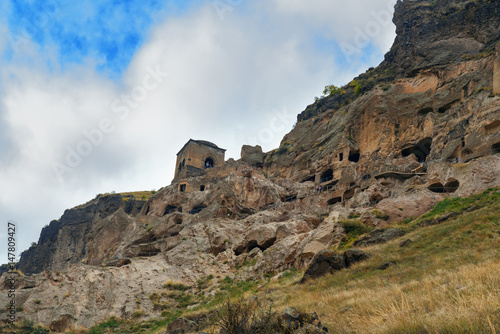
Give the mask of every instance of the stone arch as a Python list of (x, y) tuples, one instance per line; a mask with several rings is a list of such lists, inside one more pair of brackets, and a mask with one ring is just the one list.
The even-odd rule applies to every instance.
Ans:
[(206, 156), (204, 160), (204, 167), (205, 169), (212, 168), (215, 166), (216, 162), (215, 158), (212, 156)]
[(185, 159), (183, 159), (182, 162), (179, 163), (178, 171), (180, 171), (184, 168), (185, 164)]

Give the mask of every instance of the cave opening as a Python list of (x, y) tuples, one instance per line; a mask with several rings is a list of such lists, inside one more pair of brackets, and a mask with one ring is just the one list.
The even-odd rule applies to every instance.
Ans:
[(310, 182), (315, 182), (315, 176), (312, 176), (302, 181), (301, 182), (301, 183)]
[(438, 109), (438, 113), (443, 114), (447, 112), (449, 110), (455, 105), (459, 102), (460, 102), (460, 100), (456, 100), (443, 106)]
[(449, 193), (453, 193), (457, 191), (460, 185), (459, 181), (454, 179), (448, 181), (444, 186), (445, 191)]
[(435, 193), (446, 193), (445, 187), (441, 184), (443, 183), (433, 183), (427, 188), (431, 191)]
[(164, 214), (162, 215), (167, 215), (173, 213), (173, 212), (177, 212), (179, 211), (178, 207), (170, 205), (167, 205), (164, 211)]
[(193, 215), (197, 214), (202, 211), (202, 210), (206, 208), (206, 206), (202, 205), (201, 206), (197, 206), (193, 208), (193, 209), (189, 211), (189, 214)]
[(272, 238), (265, 241), (261, 244), (259, 245), (256, 240), (252, 240), (250, 241), (245, 245), (243, 245), (239, 247), (234, 250), (235, 255), (238, 256), (244, 253), (247, 253), (251, 251), (256, 248), (258, 248), (262, 251), (264, 251), (270, 247), (275, 243), (276, 239), (277, 238)]
[(332, 205), (343, 202), (341, 197), (334, 197), (327, 201), (328, 206), (329, 205)]
[(495, 133), (500, 131), (500, 120), (497, 120), (491, 123), (486, 126), (485, 127), (485, 131), (487, 135)]
[(425, 138), (419, 142), (415, 145), (409, 147), (403, 150), (402, 151), (402, 156), (405, 157), (409, 156), (412, 154), (416, 156), (418, 160), (418, 162), (425, 162), (427, 158), (430, 153), (432, 144), (432, 139), (430, 138)]
[(348, 160), (352, 162), (356, 162), (355, 163), (359, 162), (360, 157), (360, 153), (358, 152), (353, 152), (349, 154)]
[(321, 176), (320, 182), (322, 183), (327, 182), (333, 180), (333, 171), (332, 169), (328, 169), (328, 170), (324, 172)]
[(346, 201), (354, 197), (355, 193), (355, 190), (358, 188), (356, 187), (349, 189), (345, 191), (343, 196), (344, 200), (345, 201)]
[(139, 257), (150, 257), (158, 255), (160, 252), (161, 254), (161, 250), (157, 248), (152, 248), (150, 249), (140, 250), (137, 255)]
[(425, 108), (421, 109), (418, 113), (418, 114), (423, 115), (428, 115), (426, 114), (434, 112), (433, 108)]
[(496, 154), (500, 153), (500, 141), (499, 143), (493, 144), (492, 147), (492, 154)]

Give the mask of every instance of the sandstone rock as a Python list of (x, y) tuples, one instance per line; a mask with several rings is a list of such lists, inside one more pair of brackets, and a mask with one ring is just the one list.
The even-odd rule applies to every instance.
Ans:
[(266, 154), (262, 152), (262, 149), (260, 145), (255, 146), (243, 145), (242, 149), (241, 150), (241, 160), (248, 164), (252, 166), (261, 167), (263, 165)]
[(335, 232), (335, 224), (333, 220), (327, 219), (320, 225), (316, 229), (311, 232), (302, 249), (299, 250), (300, 254), (297, 259), (296, 266), (301, 266), (301, 265), (309, 262), (313, 257), (316, 254), (320, 251), (328, 247), (328, 245), (332, 242)]
[(49, 327), (51, 331), (58, 332), (58, 333), (65, 332), (69, 329), (70, 329), (73, 319), (74, 320), (72, 316), (70, 315), (62, 315), (56, 320), (52, 322), (51, 323)]

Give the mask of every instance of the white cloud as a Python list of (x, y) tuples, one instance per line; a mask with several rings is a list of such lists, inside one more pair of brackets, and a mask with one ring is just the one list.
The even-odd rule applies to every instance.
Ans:
[[(210, 4), (182, 16), (168, 19), (153, 30), (149, 39), (136, 54), (124, 76), (123, 83), (115, 83), (95, 73), (93, 61), (62, 71), (51, 53), (47, 56), (32, 45), (26, 45), (22, 56), (18, 54), (1, 68), (0, 129), (5, 129), (3, 136), (12, 153), (8, 160), (0, 158), (0, 215), (4, 221), (11, 218), (24, 227), (21, 248), (27, 248), (31, 241), (37, 240), (41, 227), (62, 214), (64, 209), (84, 202), (101, 192), (157, 189), (170, 183), (174, 172), (175, 154), (189, 138), (209, 140), (228, 150), (226, 157), (238, 158), (242, 144), (261, 144), (266, 151), (276, 147), (284, 134), (290, 130), (295, 118), (322, 90), (325, 84), (347, 82), (356, 73), (373, 64), (363, 64), (359, 67), (346, 69), (333, 54), (318, 47), (314, 36), (320, 34), (343, 41), (355, 33), (345, 27), (362, 26), (370, 17), (370, 10), (385, 8), (386, 1), (364, 1), (360, 4), (336, 6), (326, 1), (312, 1), (306, 5), (298, 1), (274, 0), (270, 2), (252, 2), (236, 7), (221, 20)], [(102, 119), (113, 120), (114, 130), (104, 135), (100, 143), (92, 146), (90, 154), (59, 180), (53, 169), (54, 161), (65, 164), (69, 147), (76, 151), (81, 141), (88, 141), (83, 132), (98, 128)], [(133, 108), (125, 119), (113, 111), (112, 104), (117, 98), (123, 108), (123, 97), (139, 92), (151, 68), (170, 73), (155, 89), (147, 90), (147, 96)], [(376, 45), (382, 47), (394, 29), (390, 27), (385, 29)]]
[(302, 22), (315, 28), (322, 32), (327, 37), (335, 40), (340, 43), (353, 43), (356, 38), (361, 34), (365, 34), (375, 46), (383, 50), (387, 50), (391, 45), (394, 38), (394, 31), (392, 23), (392, 18), (393, 10), (396, 0), (372, 0), (368, 1), (364, 0), (359, 1), (319, 0), (304, 1), (298, 0), (272, 0), (269, 3), (275, 6), (276, 10), (295, 22)]

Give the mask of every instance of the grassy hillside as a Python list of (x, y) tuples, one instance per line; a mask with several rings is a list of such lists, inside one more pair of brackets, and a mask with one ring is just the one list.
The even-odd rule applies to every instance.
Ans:
[[(271, 294), (278, 308), (293, 305), (308, 311), (316, 310), (332, 333), (500, 333), (500, 190), (492, 189), (482, 194), (464, 199), (456, 198), (443, 201), (427, 214), (412, 222), (400, 224), (411, 233), (389, 243), (362, 249), (373, 255), (371, 259), (335, 274), (304, 285), (294, 284), (295, 280), (283, 284), (273, 283), (266, 289), (274, 290)], [(458, 215), (437, 225), (426, 226), (435, 219), (446, 216), (451, 211)], [(406, 246), (400, 248), (400, 243), (408, 238), (413, 241)], [(379, 269), (385, 264), (391, 264), (384, 270)]]

